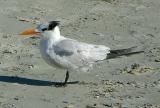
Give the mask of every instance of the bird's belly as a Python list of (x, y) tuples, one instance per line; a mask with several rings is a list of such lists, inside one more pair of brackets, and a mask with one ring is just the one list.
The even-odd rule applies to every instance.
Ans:
[(45, 61), (45, 62), (51, 66), (55, 67), (64, 68), (58, 64), (54, 59), (53, 57), (52, 59), (48, 53), (48, 42), (46, 41), (41, 41), (40, 44), (40, 52), (42, 57)]
[(42, 56), (46, 63), (54, 67), (64, 68), (59, 64), (53, 59), (48, 55), (44, 56)]

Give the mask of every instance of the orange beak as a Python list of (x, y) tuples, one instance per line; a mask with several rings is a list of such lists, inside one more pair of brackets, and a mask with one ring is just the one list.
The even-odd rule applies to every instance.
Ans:
[(20, 33), (19, 35), (23, 36), (27, 36), (28, 38), (28, 35), (38, 35), (40, 32), (36, 29), (29, 29), (27, 30), (26, 30)]

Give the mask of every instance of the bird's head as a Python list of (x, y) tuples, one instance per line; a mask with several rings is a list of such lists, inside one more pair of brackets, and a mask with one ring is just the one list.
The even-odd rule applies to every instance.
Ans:
[(47, 23), (39, 24), (36, 28), (28, 29), (20, 33), (19, 35), (28, 37), (29, 36), (36, 36), (37, 35), (42, 37), (43, 38), (48, 38), (53, 35), (60, 35), (59, 26), (58, 28), (59, 24), (59, 21), (51, 21)]

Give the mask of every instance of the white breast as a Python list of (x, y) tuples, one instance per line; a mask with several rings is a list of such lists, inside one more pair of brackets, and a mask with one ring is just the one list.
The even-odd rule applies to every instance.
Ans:
[[(53, 48), (51, 44), (48, 40), (41, 40), (40, 43), (40, 50), (42, 58), (46, 61), (45, 62), (51, 66), (55, 67), (64, 68), (68, 68), (65, 66), (62, 65), (64, 64), (61, 64), (60, 60), (62, 59), (58, 60), (60, 59), (56, 57), (58, 56), (55, 54), (53, 49), (51, 48)], [(51, 53), (53, 54), (50, 54)]]
[(42, 57), (47, 63), (51, 65), (49, 61), (50, 61), (50, 58), (48, 54), (48, 41), (46, 40), (41, 40), (40, 43), (40, 52)]

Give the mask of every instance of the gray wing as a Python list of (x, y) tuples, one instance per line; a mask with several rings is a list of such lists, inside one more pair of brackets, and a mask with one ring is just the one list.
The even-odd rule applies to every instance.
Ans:
[(63, 47), (61, 47), (57, 45), (58, 46), (54, 46), (54, 50), (55, 54), (61, 56), (61, 57), (66, 56), (70, 56), (74, 54), (74, 52), (72, 50), (66, 49)]
[(110, 49), (107, 47), (100, 45), (86, 44), (88, 43), (79, 42), (75, 40), (66, 39), (59, 42), (59, 43), (53, 46), (54, 52), (56, 57), (53, 57), (57, 59), (58, 63), (64, 66), (69, 67), (80, 68), (91, 64), (95, 62), (96, 61), (105, 59), (107, 55), (107, 52), (108, 54)]

